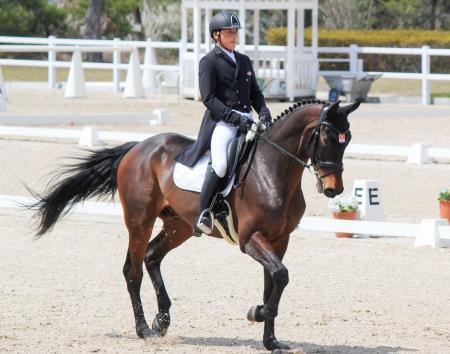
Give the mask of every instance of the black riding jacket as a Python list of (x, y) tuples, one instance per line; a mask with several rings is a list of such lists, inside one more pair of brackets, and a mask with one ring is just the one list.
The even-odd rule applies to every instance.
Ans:
[(197, 140), (176, 157), (177, 161), (191, 168), (210, 147), (211, 138), (216, 122), (221, 120), (236, 127), (239, 123), (239, 115), (232, 109), (242, 112), (251, 112), (252, 106), (259, 115), (271, 116), (257, 82), (251, 62), (248, 56), (235, 52), (236, 64), (220, 47), (216, 46), (201, 59), (199, 65), (199, 83), (201, 98), (207, 109), (204, 115)]

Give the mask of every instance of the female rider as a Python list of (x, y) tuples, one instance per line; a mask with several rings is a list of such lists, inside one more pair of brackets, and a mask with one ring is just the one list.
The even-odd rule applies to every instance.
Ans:
[(220, 12), (211, 19), (209, 26), (210, 35), (215, 41), (215, 47), (199, 61), (199, 87), (202, 100), (207, 109), (203, 118), (197, 141), (185, 149), (181, 154), (177, 156), (176, 161), (190, 167), (194, 166), (207, 150), (211, 150), (211, 162), (208, 166), (204, 183), (200, 195), (200, 213), (193, 227), (193, 234), (200, 237), (202, 232), (208, 234), (212, 232), (214, 224), (213, 216), (209, 209), (211, 201), (227, 171), (226, 149), (229, 142), (238, 132), (245, 133), (251, 126), (252, 107), (256, 110), (263, 124), (268, 124), (271, 120), (270, 112), (266, 106), (264, 98), (257, 83), (254, 71), (249, 57), (235, 51), (238, 37), (238, 31), (241, 27), (237, 16), (228, 12)]

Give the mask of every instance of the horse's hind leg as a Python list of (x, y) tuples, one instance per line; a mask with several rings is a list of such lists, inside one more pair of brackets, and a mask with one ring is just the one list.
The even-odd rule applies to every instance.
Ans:
[(129, 246), (125, 263), (123, 269), (123, 273), (126, 281), (132, 304), (135, 320), (136, 328), (136, 332), (139, 337), (144, 339), (152, 335), (152, 333), (145, 319), (140, 295), (140, 291), (143, 274), (142, 266), (146, 251), (148, 242), (150, 238), (156, 216), (147, 210), (135, 210), (131, 211), (128, 209), (125, 214), (125, 218), (129, 234)]
[(149, 243), (145, 260), (145, 264), (153, 284), (156, 293), (158, 305), (158, 311), (152, 324), (152, 329), (158, 332), (161, 336), (165, 335), (170, 324), (170, 315), (169, 311), (171, 306), (171, 302), (166, 290), (161, 273), (160, 266), (163, 259), (169, 251), (179, 246), (191, 236), (192, 232), (191, 226), (180, 219), (172, 219), (170, 220), (165, 220), (163, 228), (159, 234)]

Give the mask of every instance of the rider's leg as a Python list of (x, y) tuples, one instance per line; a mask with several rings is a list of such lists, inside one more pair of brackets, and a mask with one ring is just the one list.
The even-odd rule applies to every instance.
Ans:
[(226, 149), (229, 142), (237, 133), (237, 128), (229, 125), (223, 122), (218, 122), (214, 130), (211, 140), (211, 157), (212, 163), (208, 166), (203, 186), (200, 195), (200, 214), (194, 227), (194, 236), (201, 236), (201, 232), (208, 234), (212, 233), (214, 219), (209, 211), (210, 204), (220, 185), (220, 182), (226, 174), (227, 168)]

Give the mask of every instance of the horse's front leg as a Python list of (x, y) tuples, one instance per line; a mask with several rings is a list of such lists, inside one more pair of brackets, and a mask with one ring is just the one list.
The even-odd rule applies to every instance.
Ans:
[(264, 237), (260, 232), (256, 232), (250, 238), (245, 247), (245, 252), (264, 266), (264, 305), (253, 306), (249, 311), (247, 316), (250, 321), (259, 322), (265, 321), (263, 342), (265, 347), (269, 350), (280, 349), (289, 349), (289, 347), (278, 342), (275, 336), (274, 329), (274, 319), (278, 313), (278, 308), (282, 293), (289, 281), (288, 271), (281, 261), (281, 256), (278, 256), (272, 246)]
[[(264, 322), (264, 328), (263, 343), (266, 348), (270, 350), (279, 349), (289, 349), (289, 346), (283, 344), (277, 341), (275, 334), (275, 319), (266, 319)], [(273, 290), (274, 286), (273, 280), (269, 272), (264, 268), (264, 304), (267, 304), (269, 300)]]

